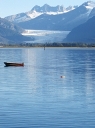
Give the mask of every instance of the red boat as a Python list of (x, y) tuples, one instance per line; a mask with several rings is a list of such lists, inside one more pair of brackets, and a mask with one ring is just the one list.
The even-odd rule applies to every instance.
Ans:
[(5, 66), (24, 66), (24, 63), (20, 63), (10, 62), (4, 62)]

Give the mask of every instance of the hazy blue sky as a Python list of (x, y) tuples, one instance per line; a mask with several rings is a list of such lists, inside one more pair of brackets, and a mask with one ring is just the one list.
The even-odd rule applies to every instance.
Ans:
[(65, 7), (69, 6), (70, 5), (80, 5), (84, 3), (84, 2), (88, 2), (85, 0), (0, 0), (0, 17), (4, 18), (3, 17), (19, 13), (24, 12), (30, 11), (32, 8), (33, 7), (36, 5), (43, 6), (45, 4), (49, 4), (50, 6), (63, 5)]

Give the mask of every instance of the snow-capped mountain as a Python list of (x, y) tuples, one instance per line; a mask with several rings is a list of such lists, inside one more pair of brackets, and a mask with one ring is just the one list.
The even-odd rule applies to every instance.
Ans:
[(65, 8), (63, 5), (61, 6), (58, 5), (54, 7), (49, 6), (51, 5), (46, 4), (41, 7), (37, 5), (33, 7), (31, 11), (37, 10), (35, 11), (44, 13), (47, 12), (45, 13), (50, 12), (64, 12)]
[(14, 23), (16, 22), (17, 23), (30, 20), (32, 18), (25, 13), (18, 13), (20, 14), (12, 15), (4, 18), (11, 22), (15, 22)]
[(70, 31), (75, 27), (85, 22), (94, 15), (95, 2), (89, 1), (84, 3), (83, 4), (76, 8), (68, 12), (56, 15), (50, 15), (46, 13), (43, 14), (33, 19), (27, 21), (21, 22), (20, 22), (17, 24), (23, 28), (28, 29), (46, 30), (57, 30)]
[(20, 13), (18, 14), (5, 17), (7, 20), (18, 23), (21, 22), (27, 21), (35, 18), (43, 14), (54, 15), (56, 15), (68, 12), (78, 7), (79, 6), (70, 6), (66, 8), (62, 5), (63, 6), (58, 5), (54, 7), (52, 7), (47, 4), (46, 4), (41, 7), (37, 5), (33, 7), (30, 11), (24, 13)]

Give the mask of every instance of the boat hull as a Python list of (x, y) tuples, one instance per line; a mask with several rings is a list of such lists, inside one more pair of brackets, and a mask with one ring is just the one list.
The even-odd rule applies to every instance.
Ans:
[(24, 66), (24, 63), (20, 63), (8, 62), (4, 62), (5, 66)]

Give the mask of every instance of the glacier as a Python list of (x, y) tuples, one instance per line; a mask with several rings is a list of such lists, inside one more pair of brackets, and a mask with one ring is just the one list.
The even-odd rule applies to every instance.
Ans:
[(62, 43), (64, 38), (66, 38), (66, 37), (69, 33), (71, 31), (56, 31), (42, 30), (25, 30), (24, 34), (23, 32), (22, 35), (34, 38), (34, 40), (32, 41), (24, 41), (27, 43), (55, 43), (53, 42), (58, 43)]

